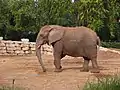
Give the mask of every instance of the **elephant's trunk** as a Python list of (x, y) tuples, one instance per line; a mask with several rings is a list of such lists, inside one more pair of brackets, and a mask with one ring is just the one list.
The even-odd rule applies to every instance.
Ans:
[(44, 73), (45, 71), (46, 73), (46, 68), (44, 67), (41, 55), (41, 44), (38, 49), (38, 46), (36, 44), (36, 55), (42, 68)]

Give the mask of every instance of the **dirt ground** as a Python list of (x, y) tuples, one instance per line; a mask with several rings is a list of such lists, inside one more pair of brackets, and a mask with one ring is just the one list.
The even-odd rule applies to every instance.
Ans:
[[(120, 72), (120, 55), (110, 52), (106, 52), (100, 51), (98, 54), (98, 63), (100, 68), (100, 72), (99, 74), (95, 74), (88, 72), (80, 72), (83, 62), (83, 59), (81, 58), (73, 58), (66, 57), (62, 59), (62, 61), (63, 71), (59, 73), (54, 72), (53, 57), (54, 56), (48, 55), (43, 55), (44, 62), (46, 69), (47, 67), (47, 72), (42, 72), (42, 70), (35, 55), (23, 56), (0, 56), (0, 84), (8, 84), (12, 85), (13, 79), (15, 79), (15, 85), (17, 85), (23, 87), (30, 88), (30, 90), (82, 90), (83, 87), (86, 81), (92, 77), (101, 77), (114, 74)], [(90, 64), (90, 71), (91, 69), (91, 62)]]

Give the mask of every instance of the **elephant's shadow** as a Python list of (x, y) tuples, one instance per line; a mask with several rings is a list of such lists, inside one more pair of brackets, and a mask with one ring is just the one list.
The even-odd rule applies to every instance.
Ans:
[[(76, 70), (79, 71), (77, 70), (81, 71), (83, 69), (82, 65), (83, 67), (84, 59), (82, 57), (78, 58), (73, 58), (75, 57), (71, 58), (63, 58), (61, 61), (62, 69), (63, 71), (72, 70)], [(46, 66), (46, 68), (49, 69), (47, 70), (51, 72), (52, 70), (53, 72), (55, 67), (53, 63), (54, 62), (53, 58), (45, 62), (47, 63)], [(110, 70), (108, 68), (104, 67), (101, 65), (99, 65), (99, 69), (102, 70)], [(90, 61), (89, 66), (89, 70), (92, 70), (92, 65)], [(47, 66), (48, 66), (48, 67), (47, 68)], [(51, 66), (52, 66), (52, 67), (51, 68)]]
[(80, 66), (76, 67), (72, 66), (73, 67), (70, 66), (68, 67), (63, 67), (63, 70), (81, 70), (82, 68), (83, 67), (78, 67)]
[[(78, 66), (74, 66), (70, 67), (72, 66), (67, 67), (69, 66), (65, 67), (67, 66), (63, 67), (63, 70), (82, 70), (84, 68), (82, 67)], [(100, 66), (99, 65), (99, 69), (102, 70), (108, 70), (110, 69)], [(89, 70), (92, 70), (92, 66), (89, 66)]]
[[(69, 59), (63, 59), (62, 62), (62, 66), (63, 68), (61, 69), (66, 70), (82, 70), (83, 69), (82, 65), (83, 67), (83, 62), (84, 62), (83, 58), (74, 58), (73, 60), (71, 59), (67, 60)], [(99, 69), (102, 70), (107, 70), (109, 69), (102, 66), (99, 66)], [(91, 61), (89, 65), (89, 70), (93, 70), (92, 69)]]

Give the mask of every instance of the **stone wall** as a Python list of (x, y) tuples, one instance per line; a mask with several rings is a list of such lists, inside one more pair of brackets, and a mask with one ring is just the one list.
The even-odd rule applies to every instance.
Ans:
[[(0, 40), (0, 55), (22, 55), (35, 54), (35, 42), (30, 42), (16, 41), (8, 41)], [(47, 45), (43, 45), (41, 49), (42, 50), (42, 54), (47, 54), (52, 55), (53, 51), (53, 48), (52, 47)], [(120, 54), (120, 52), (115, 50), (108, 49), (103, 47), (100, 47), (99, 50), (102, 51), (106, 51), (104, 52), (108, 51), (118, 54)]]
[[(35, 42), (29, 42), (15, 41), (7, 41), (1, 40), (0, 43), (0, 55), (22, 55), (31, 54), (35, 54)], [(42, 53), (45, 54), (52, 54), (52, 47), (48, 46), (49, 45), (46, 45), (42, 46)]]

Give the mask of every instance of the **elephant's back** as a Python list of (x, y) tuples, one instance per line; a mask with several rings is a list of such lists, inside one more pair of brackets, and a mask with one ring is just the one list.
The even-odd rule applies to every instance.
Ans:
[(95, 46), (96, 46), (96, 33), (95, 35), (94, 31), (93, 31), (88, 28), (84, 27), (77, 27), (75, 28), (69, 28), (71, 29), (67, 28), (65, 31), (65, 33), (63, 39), (62, 39), (64, 43), (63, 46), (64, 44), (64, 48), (65, 52), (69, 52), (69, 54), (76, 56), (80, 54), (81, 54), (81, 57), (83, 53), (84, 55), (84, 49), (87, 47), (91, 47), (91, 48)]
[(62, 28), (65, 30), (65, 34), (64, 35), (66, 39), (76, 39), (74, 40), (79, 39), (79, 40), (82, 39), (88, 39), (86, 38), (90, 39), (93, 39), (97, 37), (96, 33), (92, 30), (89, 28), (82, 26), (80, 27), (68, 27)]

